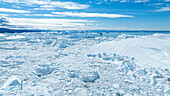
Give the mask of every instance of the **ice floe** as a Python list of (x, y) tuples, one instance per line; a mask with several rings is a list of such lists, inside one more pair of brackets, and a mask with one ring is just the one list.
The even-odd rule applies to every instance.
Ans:
[(50, 65), (46, 64), (40, 64), (37, 66), (35, 66), (35, 74), (39, 75), (38, 76), (51, 74), (55, 69), (56, 68), (52, 68)]
[(0, 93), (4, 91), (8, 91), (6, 92), (10, 91), (18, 89), (16, 90), (22, 90), (22, 82), (19, 78), (15, 76), (10, 76), (12, 77), (9, 77), (7, 81), (6, 81), (2, 87), (0, 87)]

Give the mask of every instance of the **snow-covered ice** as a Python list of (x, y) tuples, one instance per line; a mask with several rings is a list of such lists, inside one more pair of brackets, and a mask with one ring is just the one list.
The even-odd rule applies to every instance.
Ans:
[(2, 37), (6, 35), (0, 33), (0, 37), (1, 35)]
[(1, 86), (0, 92), (6, 91), (10, 91), (14, 89), (14, 88), (19, 86), (19, 88), (17, 89), (21, 90), (22, 88), (22, 82), (19, 78), (15, 76), (11, 76), (5, 83), (2, 87)]
[(163, 35), (154, 34), (153, 36), (142, 36), (134, 38), (129, 38), (129, 35), (127, 38), (123, 35), (125, 39), (120, 39), (107, 42), (99, 43), (101, 44), (96, 45), (89, 49), (89, 53), (93, 53), (104, 52), (112, 53), (112, 52), (125, 56), (135, 57), (136, 61), (136, 64), (142, 66), (151, 67), (162, 68), (166, 68), (170, 69), (170, 63), (169, 65), (170, 59), (170, 40), (170, 36), (169, 34)]
[(113, 35), (117, 33), (105, 33), (89, 32), (73, 32), (75, 31), (65, 32), (43, 32), (35, 33), (37, 32), (27, 33), (5, 33), (1, 34), (0, 41), (0, 96), (170, 96), (170, 66), (169, 62), (170, 58), (170, 35), (168, 34), (133, 35), (125, 34), (117, 36)]
[(13, 36), (9, 37), (6, 37), (6, 39), (17, 39), (26, 38), (23, 36)]

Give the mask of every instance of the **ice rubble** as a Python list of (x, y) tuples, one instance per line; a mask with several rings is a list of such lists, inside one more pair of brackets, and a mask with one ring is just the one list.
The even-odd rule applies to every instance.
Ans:
[(139, 36), (131, 35), (121, 34), (123, 35), (119, 35), (116, 39), (116, 40), (125, 39), (133, 38), (137, 38)]
[[(117, 41), (113, 40), (109, 43), (106, 37), (90, 38), (85, 38), (81, 40), (77, 40), (77, 38), (66, 38), (62, 39), (62, 35), (58, 34), (59, 35), (48, 33), (19, 33), (17, 34), (5, 34), (9, 37), (16, 36), (23, 36), (28, 39), (23, 39), (19, 38), (8, 41), (5, 37), (3, 42), (0, 42), (0, 52), (1, 50), (0, 59), (0, 96), (10, 95), (21, 96), (87, 96), (168, 96), (170, 93), (170, 79), (170, 73), (168, 68), (165, 69), (154, 67), (139, 66), (138, 58), (125, 54), (126, 55), (117, 54), (116, 51), (111, 50), (107, 49), (109, 45), (107, 44), (112, 44), (112, 42), (119, 42), (118, 45), (111, 45), (112, 50), (117, 46), (119, 46), (122, 53), (123, 52), (121, 46), (127, 46), (128, 50), (132, 50), (128, 45), (120, 42), (127, 42), (132, 39), (135, 39), (138, 43), (138, 39), (146, 38), (143, 40), (149, 40), (153, 39), (158, 42), (167, 42), (169, 36), (159, 35), (137, 37), (129, 36), (126, 39), (126, 35), (122, 38)], [(15, 46), (18, 48), (15, 50), (10, 50), (4, 49), (4, 47), (9, 48)], [(95, 46), (99, 46), (103, 48), (102, 52), (98, 47)], [(170, 47), (164, 46), (165, 49)], [(95, 51), (91, 50), (95, 47)], [(102, 43), (104, 41), (107, 43)], [(151, 51), (146, 51), (149, 53)], [(154, 45), (155, 47), (158, 45)]]
[(75, 78), (75, 77), (86, 83), (89, 82), (93, 82), (91, 83), (96, 82), (94, 81), (100, 78), (100, 77), (98, 73), (98, 72), (93, 71), (89, 71), (85, 70), (84, 72), (82, 71), (78, 72), (80, 71), (70, 71), (69, 74), (70, 79), (71, 78)]
[(36, 71), (34, 73), (38, 75), (38, 76), (51, 74), (54, 70), (56, 68), (52, 68), (50, 65), (46, 64), (40, 64), (42, 65), (35, 66), (34, 70)]
[(19, 78), (15, 76), (12, 76), (9, 78), (8, 79), (5, 83), (0, 89), (0, 93), (4, 91), (8, 91), (6, 92), (11, 91), (16, 89), (16, 88), (17, 86), (18, 88), (17, 87), (18, 90), (22, 90), (22, 82)]

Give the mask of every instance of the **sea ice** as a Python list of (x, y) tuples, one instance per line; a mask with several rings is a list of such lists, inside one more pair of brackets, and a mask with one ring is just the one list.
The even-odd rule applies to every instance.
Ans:
[[(154, 63), (158, 61), (160, 65), (163, 64), (168, 64), (169, 45), (169, 37), (165, 36), (145, 36), (141, 37), (131, 36), (124, 37), (120, 40), (110, 39), (104, 36), (108, 33), (103, 33), (102, 37), (94, 38), (88, 38), (83, 34), (86, 34), (91, 37), (90, 34), (96, 34), (94, 33), (78, 32), (79, 35), (73, 36), (76, 38), (66, 38), (59, 32), (54, 34), (43, 32), (45, 33), (23, 33), (22, 34), (16, 33), (5, 33), (6, 37), (19, 36), (23, 36), (28, 39), (22, 40), (24, 39), (4, 40), (0, 41), (0, 86), (0, 95), (5, 96), (9, 95), (16, 96), (78, 96), (144, 96), (169, 96), (169, 68), (164, 69), (153, 66), (148, 67), (148, 65)], [(77, 33), (71, 32), (73, 33), (67, 33), (68, 37)], [(16, 46), (17, 50), (13, 50), (11, 49)], [(149, 42), (154, 41), (154, 44)], [(164, 60), (159, 58), (164, 57)], [(159, 48), (155, 47), (159, 45)]]
[(170, 89), (168, 90), (166, 90), (165, 94), (170, 95)]
[(97, 56), (94, 54), (87, 54), (88, 58), (89, 57), (95, 58)]
[(72, 70), (70, 72), (69, 70), (68, 76), (71, 78), (78, 78), (78, 71)]
[[(155, 36), (154, 35), (148, 36), (139, 36), (136, 38), (132, 36), (132, 38), (122, 39), (117, 41), (115, 40), (110, 41), (106, 42), (102, 42), (91, 47), (89, 49), (87, 52), (90, 53), (96, 53), (96, 54), (100, 52), (113, 53), (113, 52), (120, 55), (125, 56), (135, 57), (135, 61), (137, 65), (141, 66), (158, 68), (169, 69), (170, 67), (168, 62), (170, 62), (170, 58), (168, 54), (170, 54), (170, 49), (169, 51), (170, 46), (169, 42), (170, 38), (169, 39), (169, 34), (163, 34), (165, 35)], [(116, 59), (120, 61), (123, 59), (119, 57), (119, 58)]]
[(94, 81), (100, 78), (100, 77), (98, 73), (99, 72), (93, 71), (88, 71), (86, 72), (82, 72), (78, 73), (78, 78), (86, 83), (87, 82), (92, 82), (90, 83), (96, 82)]
[(23, 63), (25, 62), (23, 61), (7, 61), (3, 60), (0, 62), (0, 66), (3, 67), (17, 67), (17, 66), (22, 64)]
[(39, 75), (39, 76), (43, 75), (47, 75), (52, 73), (53, 72), (55, 68), (53, 68), (49, 65), (47, 64), (39, 64), (39, 65), (35, 67), (35, 74)]
[(6, 39), (21, 39), (26, 37), (24, 36), (18, 36), (20, 35), (16, 36), (6, 37)]
[(138, 36), (131, 35), (121, 34), (123, 35), (119, 35), (116, 39), (117, 40), (123, 39), (136, 38)]
[(10, 91), (16, 88), (18, 88), (18, 90), (22, 90), (22, 82), (19, 78), (15, 76), (10, 76), (12, 77), (9, 77), (7, 81), (6, 81), (2, 87), (0, 87), (0, 93), (4, 91)]

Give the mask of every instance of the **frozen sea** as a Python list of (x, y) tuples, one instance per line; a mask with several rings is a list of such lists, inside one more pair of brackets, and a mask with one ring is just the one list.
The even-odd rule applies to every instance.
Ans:
[(60, 31), (38, 32), (7, 32), (0, 31), (0, 96), (170, 96), (170, 32), (164, 31), (101, 31)]

